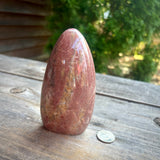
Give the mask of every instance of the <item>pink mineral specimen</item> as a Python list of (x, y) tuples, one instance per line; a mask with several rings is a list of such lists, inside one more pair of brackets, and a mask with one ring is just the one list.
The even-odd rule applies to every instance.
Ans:
[(58, 40), (55, 46), (49, 59), (43, 82), (41, 97), (41, 114), (44, 127), (49, 130), (55, 132), (65, 134), (74, 135), (81, 134), (86, 128), (90, 121), (92, 114), (94, 105), (95, 97), (95, 70), (93, 61), (91, 53), (87, 43), (85, 39), (81, 33), (76, 29), (72, 29), (65, 30)]

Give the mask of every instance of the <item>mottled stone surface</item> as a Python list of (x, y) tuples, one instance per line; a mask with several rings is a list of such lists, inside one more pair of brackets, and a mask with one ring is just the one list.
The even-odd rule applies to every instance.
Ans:
[(92, 56), (90, 50), (86, 41), (82, 35), (78, 30), (74, 29), (68, 29), (61, 35), (56, 44), (49, 59), (43, 83), (41, 97), (41, 114), (44, 127), (49, 130), (55, 132), (65, 134), (74, 135), (82, 133), (86, 128), (90, 121), (92, 114), (94, 105), (95, 95), (95, 70), (93, 61)]

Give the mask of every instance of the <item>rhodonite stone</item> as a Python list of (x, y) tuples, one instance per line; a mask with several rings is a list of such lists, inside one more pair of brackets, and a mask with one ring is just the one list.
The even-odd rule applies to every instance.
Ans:
[(90, 121), (92, 114), (94, 105), (95, 95), (95, 70), (93, 61), (91, 53), (87, 43), (85, 39), (80, 32), (76, 29), (69, 29), (64, 31), (60, 37), (55, 45), (51, 55), (49, 59), (45, 74), (42, 88), (41, 99), (41, 114), (44, 127), (49, 130), (55, 132), (65, 134), (74, 135), (81, 134), (86, 128)]

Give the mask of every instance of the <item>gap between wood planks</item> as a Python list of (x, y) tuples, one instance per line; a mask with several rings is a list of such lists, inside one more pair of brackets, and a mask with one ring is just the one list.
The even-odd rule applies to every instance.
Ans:
[[(160, 106), (148, 103), (143, 102), (141, 101), (137, 101), (122, 97), (120, 97), (113, 95), (109, 95), (109, 94), (98, 91), (96, 91), (97, 96), (98, 95), (105, 96), (117, 99), (130, 102), (140, 104), (146, 105), (152, 107), (156, 107), (160, 108)], [(0, 72), (9, 74), (14, 75), (21, 77), (22, 77), (35, 80), (40, 81), (42, 82), (43, 80), (39, 78), (34, 78), (29, 76), (21, 75), (9, 72), (1, 70), (0, 71)]]

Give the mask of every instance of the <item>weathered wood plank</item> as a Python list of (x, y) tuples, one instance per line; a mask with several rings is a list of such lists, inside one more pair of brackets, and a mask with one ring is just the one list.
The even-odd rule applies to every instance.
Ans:
[(13, 39), (1, 40), (0, 43), (0, 53), (11, 51), (21, 49), (27, 48), (34, 47), (42, 45), (45, 45), (48, 39), (48, 37), (38, 37), (34, 38), (36, 37), (32, 38), (33, 37), (29, 38), (25, 38)]
[[(127, 79), (110, 76), (106, 75), (96, 74), (96, 80), (97, 94), (100, 94), (121, 99), (124, 99), (128, 101), (131, 101), (139, 103), (143, 103), (160, 107), (160, 86), (158, 86), (151, 84)], [(41, 62), (30, 60), (6, 57), (7, 56), (0, 55), (0, 60), (2, 61), (0, 64), (0, 71), (1, 71), (14, 74), (19, 75), (26, 77), (31, 78), (38, 80), (43, 80), (43, 76), (45, 71), (46, 64)], [(11, 64), (8, 66), (4, 65), (6, 64)], [(22, 67), (17, 67), (20, 65)]]
[[(113, 121), (113, 123), (121, 123), (127, 125), (131, 127), (136, 127), (147, 131), (154, 132), (160, 132), (160, 128), (157, 127), (153, 121), (154, 118), (159, 116), (160, 112), (160, 108), (154, 108), (147, 106), (143, 105), (139, 106), (139, 104), (126, 102), (126, 101), (119, 100), (112, 98), (110, 98), (103, 96), (96, 95), (95, 107), (94, 112), (96, 116), (101, 118), (106, 119), (106, 118)], [(40, 105), (40, 96), (42, 83), (43, 82), (30, 79), (17, 76), (4, 73), (0, 73), (0, 92), (3, 93), (13, 96), (35, 105), (39, 107)], [(101, 124), (100, 123), (95, 121), (95, 125), (99, 123), (99, 126), (107, 126), (106, 122)]]
[[(16, 50), (16, 55), (21, 56), (20, 54), (25, 52), (24, 48), (30, 48), (31, 51), (28, 55), (26, 49), (26, 56), (22, 55), (22, 57), (27, 57), (32, 56), (30, 58), (36, 55), (40, 51), (42, 54), (43, 50), (43, 49), (40, 50), (39, 46), (45, 46), (47, 39), (50, 35), (50, 33), (45, 29), (47, 22), (46, 18), (50, 13), (50, 5), (48, 5), (48, 0), (44, 1), (38, 0), (1, 0), (0, 3), (0, 53), (4, 53), (8, 55), (14, 55), (14, 54)], [(36, 41), (35, 37), (38, 37)], [(35, 48), (33, 51), (33, 47)], [(41, 39), (44, 38), (44, 40)]]
[[(22, 77), (11, 75), (5, 73), (1, 73), (0, 71), (0, 92), (3, 93), (9, 94), (11, 96), (18, 97), (16, 98), (22, 99), (31, 103), (38, 106), (40, 105), (40, 94), (42, 82), (40, 81), (32, 80), (27, 78), (25, 79)], [(14, 88), (18, 88), (17, 87), (23, 88), (18, 92), (18, 91), (14, 93)]]
[[(46, 67), (46, 63), (45, 63), (38, 61), (25, 59), (21, 58), (11, 57), (0, 54), (0, 71), (1, 71), (14, 74), (17, 75), (22, 75), (22, 76), (34, 79), (41, 81), (43, 80), (44, 75)], [(6, 65), (6, 64), (10, 64), (11, 65)], [(22, 67), (19, 67), (20, 66)]]
[[(159, 108), (150, 107), (148, 106), (135, 104), (113, 99), (108, 97), (96, 96), (96, 102), (93, 117), (91, 123), (83, 135), (75, 136), (66, 136), (49, 132), (43, 129), (41, 123), (39, 107), (40, 89), (43, 82), (8, 74), (0, 73), (0, 100), (1, 104), (0, 111), (0, 120), (1, 124), (0, 133), (0, 151), (1, 149), (0, 155), (3, 157), (9, 157), (9, 159), (34, 159), (71, 159), (111, 159), (144, 159), (148, 160), (151, 159), (156, 160), (160, 155), (159, 151), (160, 143), (160, 127), (150, 125), (153, 117), (160, 114)], [(116, 140), (113, 144), (107, 145), (100, 142), (96, 139), (96, 132), (101, 128), (111, 130), (116, 136)], [(137, 117), (141, 117), (141, 124), (136, 126), (134, 126), (129, 119), (132, 119), (132, 113)], [(23, 92), (17, 93), (10, 92), (15, 87), (24, 87), (27, 89)], [(124, 123), (123, 118), (126, 117), (126, 121), (130, 123)], [(150, 121), (146, 121), (146, 117), (151, 118)], [(143, 123), (147, 128), (141, 128), (140, 125), (143, 126)], [(110, 109), (112, 112), (107, 113)], [(137, 119), (135, 118), (133, 122)], [(151, 128), (151, 130), (147, 129)]]
[[(128, 126), (129, 128), (132, 127), (138, 128), (146, 131), (158, 133), (160, 132), (160, 128), (156, 126), (156, 125), (153, 120), (154, 120), (154, 118), (159, 116), (160, 112), (160, 109), (155, 107), (145, 106), (147, 105), (142, 105), (135, 103), (128, 102), (121, 100), (116, 99), (103, 96), (96, 95), (95, 105), (94, 112), (96, 116), (100, 118), (100, 120), (98, 120), (98, 118), (94, 120), (95, 126), (97, 123), (97, 126), (102, 127), (106, 126), (106, 128), (110, 128), (110, 126), (113, 127), (113, 125), (117, 126), (117, 128), (119, 124), (123, 124)], [(107, 122), (108, 119), (113, 121), (112, 122), (112, 123)], [(105, 119), (105, 120), (102, 124), (101, 121), (99, 121), (103, 119)], [(119, 131), (119, 132), (123, 130), (122, 127)]]
[(13, 27), (9, 26), (10, 27), (4, 26), (0, 26), (0, 39), (4, 40), (7, 39), (12, 39), (29, 37), (33, 37), (33, 38), (38, 36), (39, 37), (46, 36), (44, 37), (49, 36), (52, 34), (48, 31), (43, 27), (38, 27), (34, 26), (36, 27), (30, 26), (31, 27), (25, 26), (11, 26)]
[(6, 0), (4, 1), (0, 1), (0, 12), (15, 13), (26, 14), (33, 15), (37, 15), (44, 16), (48, 15), (49, 11), (48, 13), (47, 7), (46, 9), (45, 6), (38, 5), (36, 4), (26, 3), (22, 1), (12, 0)]
[[(142, 105), (139, 108), (139, 104), (126, 102), (126, 101), (119, 100), (112, 98), (110, 98), (103, 96), (96, 95), (95, 107), (94, 111), (96, 116), (106, 119), (106, 118), (113, 121), (114, 122), (118, 123), (122, 123), (131, 127), (135, 127), (146, 130), (152, 132), (156, 132), (160, 131), (160, 127), (159, 129), (154, 123), (153, 120), (154, 118), (159, 116), (160, 112), (160, 108), (153, 108), (148, 106)], [(30, 79), (17, 76), (4, 73), (0, 73), (0, 92), (3, 93), (10, 95), (31, 103), (39, 107), (40, 105), (40, 96), (42, 83), (43, 82)], [(100, 124), (103, 125), (104, 127), (104, 124)]]
[(105, 94), (106, 95), (113, 97), (135, 102), (147, 104), (152, 105), (159, 107), (160, 107), (160, 86), (156, 85), (158, 86), (152, 84), (138, 81), (127, 79), (122, 78), (118, 77), (104, 75), (98, 74), (96, 76), (97, 83), (96, 83), (98, 87), (97, 90), (97, 92), (101, 95)]
[(48, 0), (43, 1), (45, 0), (19, 0), (22, 1), (36, 4), (45, 5), (46, 5), (46, 4)]
[(47, 22), (45, 19), (45, 17), (39, 16), (27, 15), (21, 14), (5, 13), (0, 13), (0, 25), (3, 26), (45, 26)]

